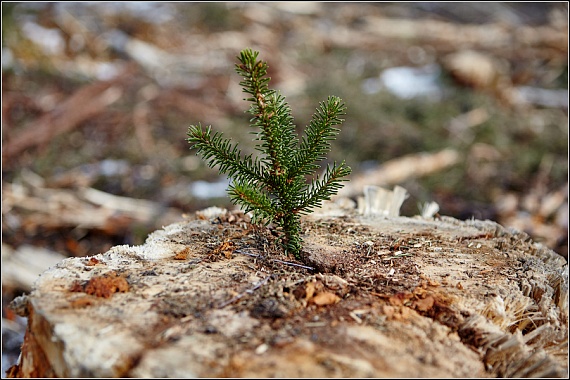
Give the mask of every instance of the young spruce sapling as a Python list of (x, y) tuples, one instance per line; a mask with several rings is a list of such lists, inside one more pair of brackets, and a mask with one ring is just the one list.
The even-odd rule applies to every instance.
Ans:
[[(316, 173), (320, 168), (318, 162), (324, 160), (330, 149), (330, 143), (340, 131), (335, 127), (340, 125), (346, 108), (340, 98), (332, 96), (320, 104), (300, 140), (296, 133), (290, 108), (282, 93), (268, 88), (267, 63), (258, 59), (259, 52), (245, 48), (237, 58), (240, 63), (236, 65), (236, 72), (244, 78), (240, 83), (251, 105), (248, 112), (253, 116), (250, 121), (255, 130), (256, 150), (262, 154), (258, 157), (243, 156), (237, 145), (233, 145), (218, 132), (212, 134), (211, 127), (202, 130), (201, 124), (189, 126), (188, 141), (211, 167), (218, 166), (219, 172), (227, 175), (232, 181), (227, 191), (233, 203), (241, 206), (245, 212), (252, 212), (252, 223), (268, 225), (271, 221), (281, 228), (285, 250), (299, 258), (302, 246), (300, 216), (312, 212), (312, 208), (320, 206), (322, 202), (338, 192), (351, 170), (345, 163), (329, 165), (320, 176)], [(310, 181), (305, 180), (307, 176), (312, 177)]]

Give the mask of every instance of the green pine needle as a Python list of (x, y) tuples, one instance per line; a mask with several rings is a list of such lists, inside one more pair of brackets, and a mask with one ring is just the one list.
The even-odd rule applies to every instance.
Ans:
[[(267, 75), (267, 62), (258, 60), (259, 52), (247, 48), (239, 54), (236, 70), (243, 78), (240, 84), (250, 103), (251, 125), (256, 131), (256, 150), (260, 152), (260, 157), (242, 156), (241, 151), (220, 133), (212, 133), (210, 126), (203, 130), (200, 124), (190, 126), (188, 130), (188, 141), (211, 167), (217, 166), (220, 173), (228, 175), (232, 180), (228, 193), (232, 202), (253, 214), (252, 222), (263, 225), (273, 222), (283, 230), (284, 249), (299, 258), (302, 247), (300, 215), (307, 214), (337, 193), (352, 170), (344, 162), (327, 166), (321, 177), (316, 173), (320, 168), (319, 162), (325, 159), (331, 148), (331, 141), (335, 140), (346, 108), (339, 97), (331, 96), (324, 102), (320, 103), (301, 139), (297, 136), (290, 108), (281, 94), (268, 88), (270, 79)], [(306, 182), (305, 176), (312, 176), (310, 183)]]

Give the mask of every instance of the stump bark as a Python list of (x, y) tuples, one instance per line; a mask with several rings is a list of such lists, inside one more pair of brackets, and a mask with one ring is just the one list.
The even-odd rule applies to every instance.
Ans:
[(568, 274), (566, 261), (554, 252), (533, 241), (525, 234), (488, 221), (422, 218), (362, 216), (343, 208), (303, 218), (304, 263), (282, 255), (275, 242), (274, 229), (253, 227), (242, 213), (210, 208), (151, 234), (143, 246), (118, 246), (92, 257), (66, 259), (39, 276), (30, 294), (16, 299), (12, 307), (29, 319), (20, 361), (7, 374), (11, 377), (451, 377), (566, 377), (568, 373)]

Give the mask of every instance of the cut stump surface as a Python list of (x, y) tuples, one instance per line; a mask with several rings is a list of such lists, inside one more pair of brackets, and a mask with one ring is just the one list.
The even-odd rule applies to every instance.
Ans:
[(298, 262), (278, 252), (272, 230), (253, 227), (242, 213), (222, 211), (204, 212), (152, 233), (143, 246), (118, 246), (92, 257), (66, 259), (40, 276), (30, 294), (16, 299), (12, 306), (29, 320), (20, 362), (9, 370), (10, 377), (495, 377), (566, 377), (568, 370), (568, 268), (565, 259), (530, 239), (526, 234), (506, 229), (493, 222), (473, 220), (363, 217), (352, 213), (311, 215), (303, 218), (304, 262)]

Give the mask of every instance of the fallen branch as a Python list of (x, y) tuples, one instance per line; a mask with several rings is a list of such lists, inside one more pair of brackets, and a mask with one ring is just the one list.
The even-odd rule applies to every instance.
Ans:
[(122, 93), (120, 83), (128, 75), (124, 74), (111, 81), (99, 82), (86, 85), (78, 90), (50, 112), (32, 121), (19, 133), (4, 144), (2, 151), (2, 156), (4, 160), (12, 158), (27, 149), (48, 144), (56, 136), (71, 130), (87, 120), (104, 111), (106, 107), (118, 100)]
[(121, 233), (136, 223), (159, 226), (175, 222), (181, 220), (181, 211), (147, 200), (118, 196), (88, 187), (82, 187), (78, 189), (59, 189), (46, 187), (42, 178), (29, 172), (22, 172), (21, 183), (3, 184), (3, 200), (2, 215), (11, 214), (22, 225), (32, 229), (36, 226), (47, 228), (78, 227), (105, 231), (112, 234)]
[(19, 289), (28, 292), (32, 291), (33, 283), (41, 273), (65, 259), (65, 256), (57, 252), (40, 247), (24, 244), (16, 248), (14, 248), (2, 243), (2, 286), (6, 288)]
[(460, 155), (456, 150), (450, 149), (445, 149), (436, 153), (421, 153), (409, 155), (388, 161), (375, 170), (362, 173), (352, 177), (348, 183), (343, 188), (339, 190), (338, 197), (350, 197), (363, 194), (366, 185), (383, 186), (400, 184), (410, 178), (419, 177), (443, 170), (460, 162)]

